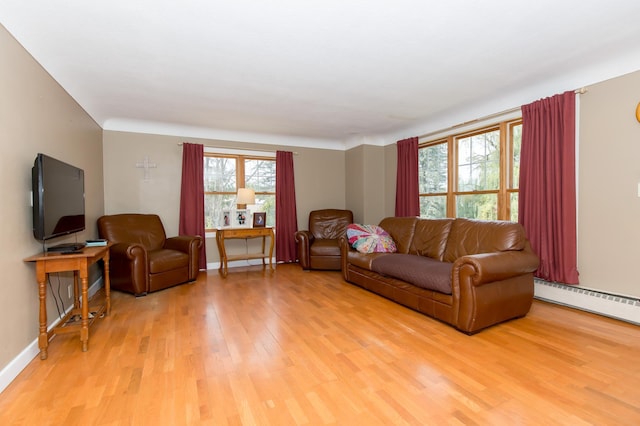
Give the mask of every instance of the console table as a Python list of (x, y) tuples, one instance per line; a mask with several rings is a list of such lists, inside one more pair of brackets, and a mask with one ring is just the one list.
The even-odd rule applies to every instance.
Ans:
[[(39, 253), (23, 260), (27, 262), (36, 262), (36, 276), (39, 287), (39, 331), (38, 342), (41, 360), (48, 359), (48, 338), (56, 334), (80, 331), (80, 339), (82, 346), (82, 351), (88, 351), (89, 331), (89, 326), (103, 314), (109, 315), (111, 307), (110, 294), (109, 263), (109, 246), (101, 246), (99, 247), (87, 247), (80, 251), (67, 254), (56, 252)], [(57, 326), (47, 333), (46, 286), (48, 273), (74, 271), (74, 307), (61, 321)], [(105, 296), (103, 304), (90, 308), (88, 296), (88, 267), (100, 260), (104, 260), (104, 280)], [(81, 319), (80, 324), (66, 324), (73, 315), (80, 315)], [(92, 319), (89, 316), (89, 312), (93, 313)]]
[[(268, 258), (270, 270), (273, 270), (272, 260), (274, 244), (274, 232), (272, 227), (263, 227), (261, 228), (217, 228), (216, 233), (216, 240), (220, 257), (220, 266), (219, 271), (222, 276), (226, 278), (228, 271), (228, 260), (234, 260), (262, 259), (263, 266), (266, 266), (265, 258)], [(259, 238), (262, 237), (262, 251), (259, 253), (248, 253), (227, 255), (225, 245), (225, 239), (240, 239)], [(265, 241), (266, 237), (270, 237), (270, 243), (268, 255), (265, 250), (266, 246)]]

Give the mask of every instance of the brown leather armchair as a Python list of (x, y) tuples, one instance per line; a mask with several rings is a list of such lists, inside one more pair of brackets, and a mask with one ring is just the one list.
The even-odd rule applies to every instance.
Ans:
[(195, 280), (198, 273), (199, 250), (203, 242), (201, 236), (181, 236), (166, 238), (165, 231), (159, 216), (152, 214), (118, 214), (101, 216), (97, 221), (100, 238), (104, 238), (113, 243), (110, 249), (110, 276), (111, 288), (131, 293), (137, 296), (143, 296), (148, 293)]
[(295, 235), (297, 246), (299, 262), (304, 270), (316, 269), (325, 270), (341, 270), (341, 253), (338, 239), (346, 233), (347, 226), (353, 222), (353, 214), (351, 210), (329, 209), (323, 209), (310, 212), (309, 217), (309, 229), (298, 231)]

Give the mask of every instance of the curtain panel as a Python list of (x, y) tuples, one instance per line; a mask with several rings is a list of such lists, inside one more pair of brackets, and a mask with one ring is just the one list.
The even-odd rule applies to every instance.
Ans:
[(419, 193), (418, 170), (418, 137), (412, 137), (397, 142), (397, 168), (396, 193), (395, 216), (400, 217), (420, 216)]
[(206, 256), (205, 231), (204, 206), (204, 146), (200, 144), (183, 143), (182, 176), (180, 202), (179, 235), (198, 235), (202, 237), (203, 241), (199, 256), (199, 270), (206, 270), (207, 261)]
[(297, 256), (295, 236), (298, 229), (297, 224), (297, 216), (294, 172), (293, 153), (285, 151), (276, 151), (276, 262), (297, 262)]
[(575, 128), (575, 92), (569, 91), (563, 94), (544, 99), (522, 106), (523, 120), (519, 189), (519, 222), (524, 226), (533, 249), (540, 257), (540, 265), (535, 275), (541, 279), (568, 284), (578, 284), (577, 255)]

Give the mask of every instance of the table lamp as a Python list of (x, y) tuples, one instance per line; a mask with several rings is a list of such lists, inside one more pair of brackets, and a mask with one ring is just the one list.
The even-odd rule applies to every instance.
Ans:
[(255, 204), (255, 193), (253, 189), (245, 188), (239, 188), (237, 194), (237, 198), (236, 202), (238, 209), (242, 209), (246, 208), (246, 205)]

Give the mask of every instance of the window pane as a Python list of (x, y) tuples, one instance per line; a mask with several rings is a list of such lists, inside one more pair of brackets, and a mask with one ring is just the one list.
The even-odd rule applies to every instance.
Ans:
[(456, 195), (456, 205), (457, 217), (460, 217), (472, 219), (493, 220), (497, 220), (497, 194), (474, 194), (470, 195)]
[(256, 194), (256, 203), (257, 207), (254, 211), (262, 211), (266, 212), (266, 226), (271, 227), (275, 226), (275, 195)]
[(499, 130), (496, 130), (463, 138), (458, 140), (458, 192), (466, 192), (498, 189), (500, 181), (500, 134)]
[(216, 157), (204, 156), (204, 192), (227, 192), (236, 193), (236, 160), (232, 158)]
[(275, 160), (265, 159), (245, 159), (245, 186), (253, 189), (256, 193), (256, 205), (253, 209), (253, 212), (260, 211), (266, 212), (266, 226), (275, 226), (275, 197), (276, 175), (276, 164)]
[(222, 219), (222, 212), (232, 210), (236, 208), (235, 201), (235, 193), (231, 194), (205, 194), (204, 200), (205, 206), (205, 229), (212, 229), (219, 226), (223, 226)]
[(459, 165), (458, 170), (458, 191), (468, 192), (469, 191), (473, 191), (474, 189), (473, 183), (472, 168), (470, 164), (464, 165)]
[(276, 172), (276, 164), (275, 160), (269, 160), (247, 159), (245, 162), (245, 187), (254, 189), (255, 192), (275, 192)]
[(420, 148), (418, 153), (419, 157), (419, 191), (421, 194), (434, 193), (442, 193), (447, 192), (448, 158), (448, 150), (446, 142), (439, 144)]
[(522, 134), (522, 124), (520, 124), (512, 127), (512, 165), (513, 163), (512, 172), (511, 183), (510, 188), (514, 189), (519, 188), (520, 161), (521, 142)]
[(420, 196), (420, 217), (429, 218), (446, 218), (446, 196)]
[(517, 193), (511, 193), (510, 196), (510, 220), (514, 222), (518, 222), (518, 197), (519, 193), (515, 192)]

